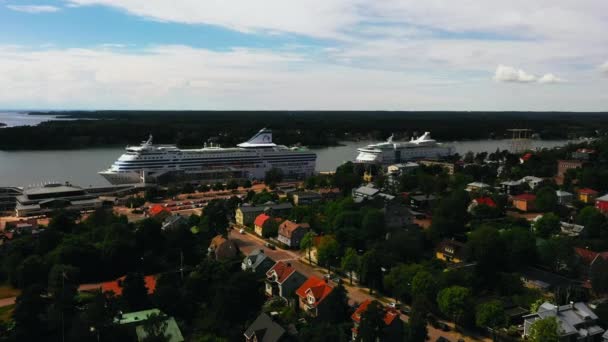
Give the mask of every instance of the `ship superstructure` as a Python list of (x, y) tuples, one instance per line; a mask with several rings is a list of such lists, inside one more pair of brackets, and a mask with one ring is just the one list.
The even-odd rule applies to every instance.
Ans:
[(368, 145), (358, 149), (358, 154), (356, 158), (356, 163), (373, 164), (386, 166), (406, 161), (429, 158), (440, 158), (452, 154), (453, 150), (452, 146), (439, 143), (432, 139), (429, 132), (425, 132), (423, 135), (417, 138), (412, 138), (410, 141), (398, 142), (393, 141), (393, 136), (391, 136), (384, 142)]
[(316, 154), (300, 147), (290, 147), (275, 144), (272, 140), (272, 132), (268, 129), (262, 129), (249, 140), (234, 147), (226, 148), (211, 145), (196, 149), (181, 149), (173, 145), (154, 145), (151, 137), (139, 146), (128, 146), (125, 153), (118, 158), (110, 168), (99, 173), (112, 184), (122, 184), (154, 181), (160, 177), (167, 175), (185, 175), (189, 179), (207, 180), (246, 179), (263, 179), (267, 171), (273, 168), (280, 169), (286, 178), (303, 178), (314, 173), (316, 162)]

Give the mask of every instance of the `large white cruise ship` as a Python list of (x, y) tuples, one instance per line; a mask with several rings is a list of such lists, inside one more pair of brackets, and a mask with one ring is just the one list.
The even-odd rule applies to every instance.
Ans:
[(416, 139), (412, 138), (409, 142), (393, 142), (393, 135), (385, 142), (367, 145), (366, 147), (358, 148), (358, 154), (356, 158), (356, 163), (373, 164), (377, 164), (385, 166), (406, 161), (427, 158), (436, 158), (446, 156), (453, 153), (453, 147), (439, 143), (432, 139), (429, 132), (425, 132), (423, 135)]
[(151, 137), (139, 146), (128, 146), (125, 152), (108, 170), (98, 172), (112, 184), (124, 184), (154, 181), (159, 177), (167, 175), (180, 175), (188, 179), (207, 180), (225, 180), (230, 178), (257, 179), (263, 179), (267, 171), (273, 168), (281, 169), (286, 178), (300, 178), (308, 176), (314, 173), (316, 161), (316, 154), (304, 148), (296, 147), (290, 148), (283, 145), (278, 145), (272, 142), (272, 131), (263, 128), (248, 141), (231, 148), (224, 148), (212, 145), (197, 149), (180, 149), (173, 145), (154, 145)]

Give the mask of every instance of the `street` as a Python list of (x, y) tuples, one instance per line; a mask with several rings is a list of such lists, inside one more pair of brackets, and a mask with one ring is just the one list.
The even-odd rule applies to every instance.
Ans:
[[(262, 249), (266, 255), (276, 261), (290, 262), (299, 272), (308, 277), (313, 275), (322, 278), (328, 271), (313, 265), (309, 265), (304, 254), (296, 251), (290, 251), (279, 248), (271, 249), (264, 246), (266, 241), (256, 235), (248, 233), (241, 234), (236, 228), (229, 231), (229, 236), (237, 245), (243, 254), (249, 255), (253, 250)], [(350, 285), (347, 279), (343, 279), (343, 283), (347, 291), (349, 299), (349, 304), (358, 304), (368, 299), (377, 300), (385, 304), (396, 301), (388, 297), (379, 298), (369, 294), (369, 289)], [(453, 323), (444, 322), (450, 326), (451, 330), (447, 332), (437, 329), (430, 325), (427, 326), (428, 334), (430, 341), (434, 341), (441, 336), (455, 342), (459, 339), (466, 341), (491, 341), (490, 339), (478, 337), (465, 336), (455, 331)], [(401, 314), (401, 319), (407, 323), (408, 317), (405, 315)]]

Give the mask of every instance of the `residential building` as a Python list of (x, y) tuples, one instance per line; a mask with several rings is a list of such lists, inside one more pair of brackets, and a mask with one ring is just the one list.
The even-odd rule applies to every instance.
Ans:
[(48, 184), (41, 187), (30, 188), (23, 190), (23, 194), (15, 197), (17, 202), (15, 207), (16, 215), (20, 217), (44, 215), (48, 214), (58, 209), (85, 211), (94, 210), (102, 206), (102, 202), (99, 200), (97, 195), (90, 194), (82, 188), (69, 185), (53, 184)]
[(307, 278), (296, 270), (292, 263), (279, 261), (266, 272), (266, 282), (265, 291), (268, 296), (275, 296), (283, 298), (289, 303), (293, 303), (293, 299), (295, 295), (295, 291), (305, 282)]
[[(399, 317), (399, 314), (397, 310), (386, 307), (384, 308), (385, 314), (383, 320), (385, 325), (383, 332), (383, 338), (372, 342), (400, 342), (403, 338), (403, 325)], [(352, 341), (357, 341), (358, 331), (361, 321), (363, 313), (366, 311), (371, 302), (372, 301), (368, 299), (361, 303), (351, 317), (354, 325), (352, 329)], [(373, 341), (365, 341), (369, 342)]]
[(485, 191), (491, 189), (491, 186), (488, 184), (480, 182), (473, 182), (468, 184), (465, 190), (471, 192), (478, 192)]
[(574, 196), (572, 193), (565, 191), (561, 190), (557, 190), (556, 193), (558, 204), (563, 205), (569, 205), (574, 200)]
[(445, 261), (449, 263), (459, 263), (464, 261), (465, 257), (465, 244), (454, 240), (446, 240), (441, 241), (436, 250), (436, 258)]
[(544, 179), (539, 177), (531, 176), (525, 176), (519, 181), (526, 184), (527, 184), (529, 188), (533, 190), (538, 188), (544, 181)]
[(309, 191), (297, 191), (292, 194), (292, 198), (294, 206), (305, 205), (310, 205), (314, 203), (319, 202), (323, 199), (320, 193)]
[(310, 229), (310, 225), (307, 223), (298, 223), (288, 220), (287, 220), (279, 225), (278, 231), (278, 235), (277, 240), (289, 247), (295, 248), (299, 248), (301, 240), (304, 236)]
[(145, 328), (145, 322), (152, 317), (165, 317), (164, 323), (160, 325), (164, 330), (163, 334), (166, 338), (162, 341), (171, 342), (181, 342), (185, 341), (181, 332), (174, 318), (166, 315), (158, 309), (149, 309), (151, 310), (146, 310), (122, 314), (115, 320), (119, 325), (126, 326), (134, 329), (129, 329), (128, 332), (134, 335), (134, 340), (141, 341), (145, 341), (148, 337), (148, 332)]
[(151, 206), (148, 211), (149, 216), (154, 217), (159, 217), (157, 218), (163, 217), (167, 217), (172, 214), (171, 213), (171, 209), (160, 204), (156, 204), (152, 206)]
[[(99, 285), (99, 289), (103, 292), (113, 292), (115, 296), (122, 296), (122, 283), (127, 276), (123, 276), (113, 281), (105, 282)], [(153, 294), (156, 288), (156, 277), (153, 275), (149, 275), (144, 277), (144, 282), (147, 289), (149, 295)]]
[(513, 207), (521, 211), (526, 212), (533, 211), (535, 208), (535, 204), (536, 196), (533, 194), (526, 193), (518, 195), (512, 197), (512, 199)]
[(554, 291), (557, 289), (571, 287), (580, 285), (580, 282), (567, 278), (556, 273), (546, 271), (538, 268), (531, 267), (527, 267), (520, 271), (520, 278), (523, 284), (528, 288), (538, 289), (545, 292)]
[(311, 276), (296, 290), (296, 294), (299, 298), (299, 306), (302, 311), (312, 317), (325, 317), (330, 310), (330, 308), (324, 304), (326, 303), (325, 299), (332, 295), (333, 287), (328, 284), (326, 280)]
[(0, 213), (5, 213), (14, 212), (16, 205), (18, 196), (22, 195), (23, 189), (16, 187), (0, 187)]
[(557, 177), (563, 179), (567, 171), (571, 169), (582, 168), (584, 162), (580, 160), (558, 160), (557, 171)]
[(591, 278), (591, 270), (598, 262), (603, 261), (608, 261), (608, 251), (604, 251), (600, 252), (593, 251), (586, 248), (575, 247), (574, 250), (576, 257), (579, 259), (580, 263), (582, 278), (586, 280)]
[(430, 209), (433, 205), (438, 199), (437, 196), (433, 195), (428, 195), (420, 194), (418, 195), (413, 195), (409, 196), (410, 202), (410, 206), (415, 209), (418, 210)]
[(539, 307), (537, 312), (524, 316), (524, 330), (523, 337), (529, 336), (533, 323), (538, 320), (550, 317), (555, 317), (559, 325), (558, 333), (560, 341), (600, 341), (601, 337), (605, 330), (598, 325), (598, 317), (586, 303), (580, 302), (563, 305), (556, 305), (546, 302)]
[(292, 203), (286, 202), (285, 203), (262, 205), (264, 206), (258, 206), (244, 205), (237, 208), (235, 214), (235, 220), (237, 224), (245, 226), (251, 226), (258, 215), (264, 212), (268, 213), (266, 214), (282, 217), (286, 217), (289, 213), (293, 207)]
[(588, 188), (582, 188), (577, 191), (578, 196), (578, 200), (579, 200), (584, 203), (588, 204), (595, 203), (595, 201), (598, 195), (598, 193), (596, 190)]
[(218, 235), (212, 239), (210, 245), (208, 249), (208, 253), (216, 260), (225, 260), (233, 258), (237, 255), (238, 251), (236, 244), (231, 240), (226, 238), (221, 235)]
[(566, 222), (560, 221), (560, 226), (561, 234), (566, 236), (573, 237), (577, 237), (581, 235), (584, 230), (585, 227), (581, 225)]
[(607, 194), (597, 198), (596, 197), (595, 206), (598, 210), (604, 214), (607, 214), (608, 212), (608, 194)]
[(333, 200), (337, 198), (341, 195), (341, 191), (337, 188), (322, 188), (318, 190), (318, 192), (321, 196), (323, 201), (332, 200)]
[(572, 152), (572, 158), (577, 160), (588, 161), (594, 159), (597, 155), (597, 151), (593, 149), (581, 148), (579, 149), (578, 149), (574, 152)]
[(500, 183), (501, 191), (503, 193), (511, 196), (519, 194), (523, 191), (524, 185), (520, 180), (511, 180), (507, 181), (504, 181)]
[(490, 197), (479, 197), (472, 200), (467, 209), (469, 213), (473, 211), (474, 208), (480, 205), (484, 205), (489, 207), (496, 208), (497, 206), (494, 200)]
[(417, 163), (413, 162), (405, 162), (407, 163), (402, 163), (390, 165), (387, 168), (387, 173), (392, 176), (401, 176), (401, 175), (410, 173), (414, 171), (420, 167), (421, 166)]
[(241, 269), (244, 271), (248, 271), (256, 273), (261, 275), (265, 275), (268, 270), (274, 266), (275, 261), (265, 254), (263, 249), (258, 249), (260, 250), (255, 250), (245, 257), (241, 265)]
[(284, 337), (286, 332), (284, 328), (277, 323), (272, 320), (272, 318), (265, 313), (261, 313), (256, 319), (247, 329), (244, 333), (245, 342), (278, 342), (282, 341)]
[[(254, 221), (254, 230), (257, 235), (264, 237), (268, 237), (272, 230), (273, 225), (278, 225), (281, 219), (276, 218), (274, 219), (269, 215), (265, 213), (262, 213), (256, 217)], [(276, 229), (275, 232), (276, 234)]]
[(369, 184), (352, 190), (352, 195), (353, 199), (372, 199), (377, 196), (380, 192), (380, 190), (372, 186), (374, 185)]

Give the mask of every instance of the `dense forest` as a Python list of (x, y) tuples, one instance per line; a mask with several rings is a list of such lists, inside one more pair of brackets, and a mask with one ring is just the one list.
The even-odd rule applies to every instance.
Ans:
[(262, 127), (273, 128), (276, 142), (288, 145), (326, 146), (335, 145), (344, 140), (369, 139), (382, 140), (394, 133), (396, 139), (404, 139), (429, 130), (436, 139), (445, 141), (473, 139), (503, 138), (508, 135), (507, 128), (530, 128), (543, 139), (569, 138), (594, 135), (608, 130), (608, 123), (605, 113), (499, 112), (358, 112), (334, 111), (330, 112), (316, 111), (312, 112), (298, 111), (73, 111), (61, 112), (30, 113), (40, 115), (58, 115), (75, 119), (66, 121), (49, 121), (36, 126), (11, 127), (0, 130), (0, 149), (6, 150), (29, 149), (71, 149), (87, 147), (118, 146), (138, 143), (153, 133), (156, 143), (173, 143), (185, 147), (201, 146), (206, 141), (228, 146), (244, 141)]

